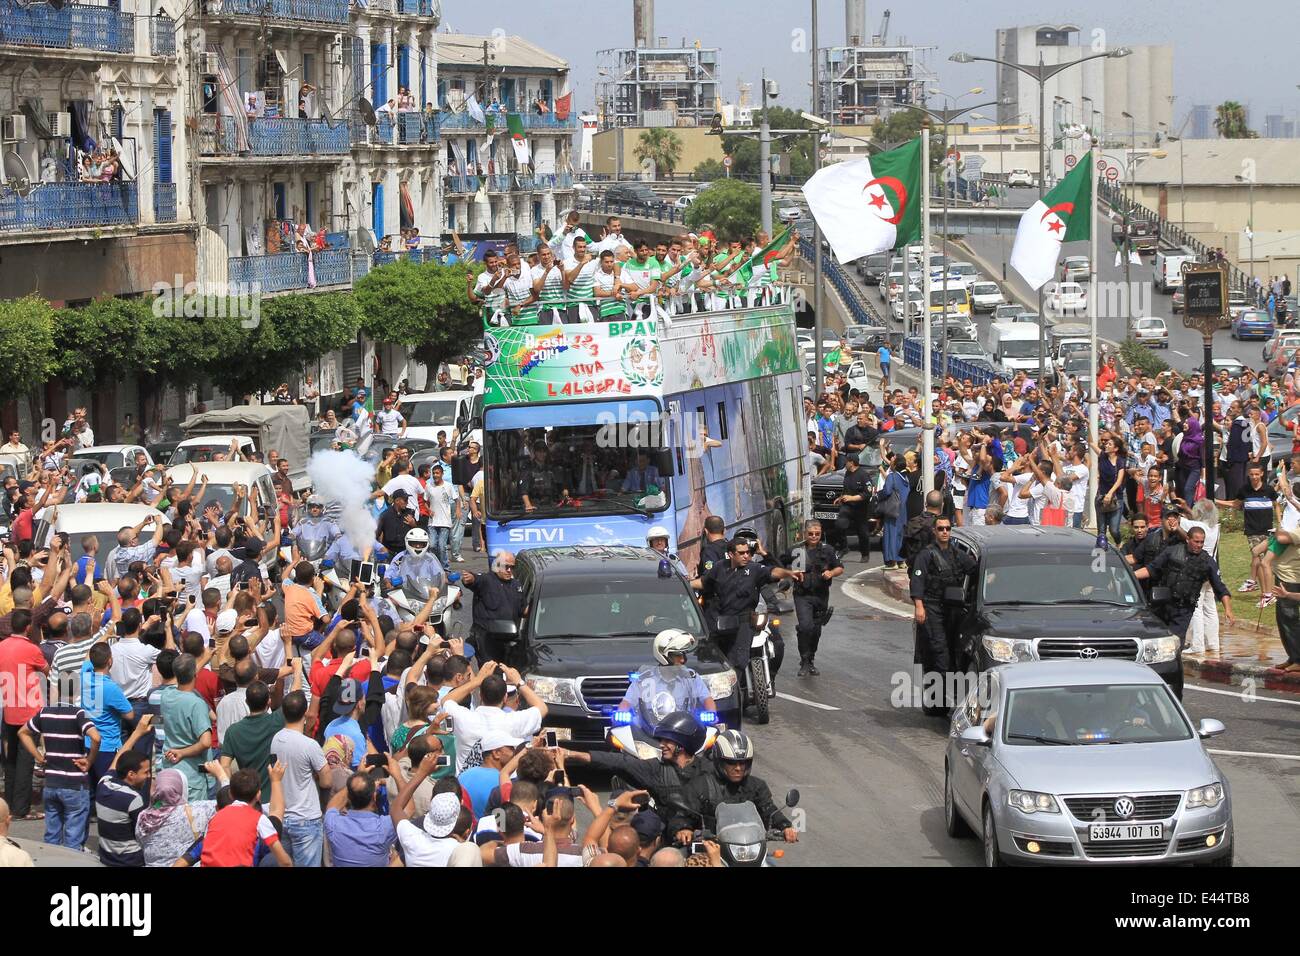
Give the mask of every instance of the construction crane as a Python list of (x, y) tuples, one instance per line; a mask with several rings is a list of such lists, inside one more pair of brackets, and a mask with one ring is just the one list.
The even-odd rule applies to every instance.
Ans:
[(878, 33), (878, 45), (886, 45), (891, 15), (891, 11), (886, 8), (883, 12), (881, 24)]

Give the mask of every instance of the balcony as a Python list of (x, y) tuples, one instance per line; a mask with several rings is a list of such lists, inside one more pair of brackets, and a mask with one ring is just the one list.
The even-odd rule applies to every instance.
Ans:
[(0, 0), (0, 46), (16, 46), (66, 50), (87, 50), (108, 53), (130, 54), (134, 52), (134, 16), (108, 7), (71, 5), (58, 10), (44, 3), (23, 7), (10, 0)]
[[(554, 113), (539, 115), (535, 113), (521, 113), (520, 117), (525, 128), (538, 131), (573, 132), (577, 130), (577, 116), (572, 114), (564, 120), (557, 120)], [(444, 130), (479, 131), (485, 129), (486, 124), (475, 120), (467, 111), (440, 114), (439, 127)], [(506, 113), (493, 113), (494, 128), (505, 129), (507, 121)], [(507, 113), (513, 111), (508, 108)]]
[(539, 190), (573, 190), (574, 186), (572, 173), (562, 173), (560, 174), (540, 174), (533, 177), (533, 188)]
[(445, 178), (445, 194), (452, 195), (472, 195), (479, 191), (481, 183), (480, 176), (450, 176)]
[(62, 182), (43, 184), (24, 198), (12, 193), (0, 196), (0, 233), (17, 233), (132, 225), (138, 223), (138, 199), (136, 183), (96, 183)]
[(276, 117), (264, 117), (249, 121), (249, 142), (247, 151), (239, 150), (234, 117), (204, 114), (200, 118), (200, 154), (206, 156), (292, 157), (343, 156), (350, 152), (349, 123), (340, 121), (332, 128), (322, 120)]
[(441, 13), (439, 0), (395, 0), (396, 14), (404, 16), (433, 17), (436, 21), (440, 21)]
[(348, 0), (207, 0), (204, 9), (205, 14), (212, 17), (231, 16), (242, 16), (294, 22), (345, 25), (349, 22)]
[[(308, 255), (304, 253), (281, 253), (261, 256), (233, 256), (228, 258), (228, 283), (256, 284), (263, 293), (302, 291), (308, 290)], [(313, 253), (312, 260), (315, 282), (310, 288), (346, 285), (352, 282), (352, 254), (350, 249), (334, 249)]]
[[(375, 132), (370, 141), (372, 145), (410, 146), (417, 145), (436, 145), (439, 140), (436, 118), (426, 121), (421, 112), (402, 112), (400, 113), (382, 113), (378, 115)], [(358, 144), (365, 142), (364, 134)]]
[(175, 183), (153, 183), (153, 194), (154, 216), (156, 223), (171, 223), (177, 221), (177, 189)]
[(489, 192), (508, 192), (516, 188), (515, 183), (515, 177), (508, 175), (491, 175), (487, 177), (487, 188)]
[(176, 24), (172, 18), (162, 15), (149, 18), (150, 48), (153, 56), (176, 56)]

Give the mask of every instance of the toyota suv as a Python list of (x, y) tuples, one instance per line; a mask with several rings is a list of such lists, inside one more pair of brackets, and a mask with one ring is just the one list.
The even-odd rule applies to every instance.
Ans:
[(512, 623), (494, 622), (488, 630), (511, 645), (508, 656), (549, 709), (545, 724), (573, 748), (603, 747), (611, 715), (625, 696), (632, 674), (653, 663), (652, 640), (663, 629), (680, 628), (700, 638), (699, 645), (686, 662), (706, 681), (718, 712), (718, 723), (734, 728), (741, 726), (741, 708), (736, 675), (720, 649), (708, 638), (700, 608), (687, 582), (649, 548), (621, 546), (574, 546), (520, 550), (516, 560), (516, 582), (524, 588), (528, 611), (517, 629)]
[[(964, 610), (958, 644), (964, 669), (982, 671), (999, 664), (1043, 660), (1128, 660), (1149, 665), (1181, 699), (1183, 687), (1181, 641), (1155, 613), (1122, 555), (1108, 541), (1104, 554), (1096, 554), (1097, 537), (1077, 529), (1030, 526), (972, 526), (954, 530), (952, 545), (976, 559), (976, 572), (968, 579), (963, 596)], [(1152, 593), (1159, 600), (1166, 589), (1156, 588)]]

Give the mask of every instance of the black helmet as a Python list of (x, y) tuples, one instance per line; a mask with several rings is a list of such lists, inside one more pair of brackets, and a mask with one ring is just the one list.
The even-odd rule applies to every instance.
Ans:
[(693, 715), (686, 711), (676, 711), (664, 718), (653, 730), (653, 738), (671, 741), (693, 755), (702, 748), (707, 738), (707, 733)]

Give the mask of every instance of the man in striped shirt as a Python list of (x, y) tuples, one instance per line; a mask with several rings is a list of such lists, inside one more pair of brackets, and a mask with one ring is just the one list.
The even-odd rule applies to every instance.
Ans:
[(596, 272), (600, 267), (599, 259), (590, 252), (586, 236), (580, 236), (572, 243), (572, 255), (564, 260), (564, 280), (567, 290), (567, 299), (570, 304), (568, 322), (594, 322), (597, 317), (594, 285)]
[(97, 631), (92, 630), (94, 625), (91, 614), (77, 611), (75, 607), (68, 624), (69, 642), (56, 652), (50, 666), (50, 679), (54, 690), (49, 697), (65, 704), (77, 704), (81, 699), (80, 674), (93, 645), (107, 640), (115, 633), (116, 623), (121, 615), (121, 605), (115, 589), (104, 588), (105, 592), (110, 595), (112, 605), (108, 622)]
[[(80, 707), (61, 705), (46, 705), (19, 730), (20, 743), (31, 753), (37, 765), (44, 767), (45, 843), (80, 850), (86, 842), (90, 812), (89, 770), (98, 753), (101, 738), (91, 719)], [(38, 748), (38, 739), (44, 743), (44, 755)]]
[(539, 264), (532, 269), (533, 289), (540, 301), (538, 325), (564, 324), (567, 310), (565, 295), (565, 274), (561, 266), (556, 260), (552, 249), (546, 245), (541, 245), (538, 250)]
[[(96, 789), (95, 800), (100, 862), (107, 867), (135, 867), (144, 865), (143, 851), (135, 835), (136, 820), (147, 804), (141, 791), (147, 793), (152, 774), (152, 764), (149, 756), (131, 749), (138, 739), (138, 733), (132, 736), (115, 757), (108, 774), (101, 778)], [(149, 721), (147, 717), (138, 725), (147, 729)]]

